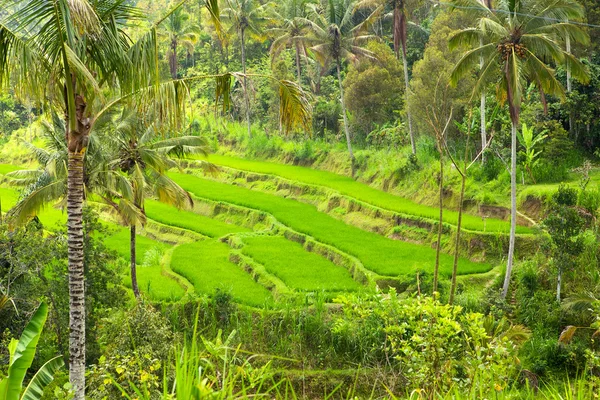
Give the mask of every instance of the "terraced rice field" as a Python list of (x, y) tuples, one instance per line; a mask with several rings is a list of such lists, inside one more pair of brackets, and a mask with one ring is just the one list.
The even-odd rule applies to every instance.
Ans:
[[(217, 201), (222, 201), (267, 212), (271, 214), (280, 222), (298, 232), (306, 234), (323, 243), (328, 244), (358, 258), (366, 268), (384, 276), (395, 276), (413, 273), (418, 270), (432, 271), (435, 261), (435, 251), (428, 247), (389, 239), (349, 225), (317, 210), (314, 206), (260, 192), (180, 173), (172, 173), (171, 177), (186, 190), (199, 197)], [(489, 264), (472, 262), (466, 259), (460, 259), (460, 274), (484, 273), (492, 268)], [(452, 257), (445, 254), (441, 254), (440, 274), (447, 276), (451, 275)]]
[(178, 246), (173, 253), (171, 261), (172, 270), (189, 280), (198, 292), (213, 294), (218, 289), (232, 294), (234, 300), (243, 303), (259, 307), (273, 302), (272, 294), (264, 287), (253, 280), (251, 276), (238, 266), (229, 261), (230, 246), (215, 240), (207, 240)]
[[(128, 228), (121, 227), (111, 224), (109, 228), (115, 232), (103, 239), (104, 243), (108, 248), (116, 251), (120, 256), (128, 260), (130, 256), (130, 232)], [(143, 264), (149, 251), (156, 251), (160, 253), (164, 252), (167, 246), (167, 245), (161, 242), (138, 234), (136, 237), (136, 264)]]
[[(161, 257), (171, 250), (170, 245), (143, 235), (143, 230), (138, 230), (136, 259), (140, 290), (154, 301), (174, 301), (185, 295), (186, 287), (167, 273), (168, 269), (189, 281), (196, 292), (212, 295), (218, 290), (230, 293), (236, 302), (259, 307), (276, 303), (275, 295), (229, 258), (233, 250), (228, 244), (215, 240), (228, 235), (238, 235), (242, 253), (264, 267), (266, 273), (286, 286), (291, 293), (322, 291), (334, 293), (369, 290), (354, 280), (347, 269), (303, 248), (300, 244), (276, 235), (255, 234), (249, 229), (200, 214), (192, 210), (181, 210), (150, 199), (146, 204), (146, 213), (149, 219), (165, 225), (198, 233), (208, 239), (189, 243), (182, 240), (167, 257)], [(312, 205), (266, 193), (185, 174), (173, 172), (171, 176), (183, 187), (198, 198), (270, 213), (279, 223), (296, 232), (307, 235), (342, 252), (355, 257), (368, 269), (382, 276), (395, 277), (412, 274), (419, 270), (432, 271), (435, 260), (435, 251), (430, 247), (397, 241), (357, 228), (319, 211)], [(282, 166), (282, 170), (268, 170), (269, 163), (235, 164), (250, 167), (262, 173), (276, 172), (282, 177), (292, 177), (302, 182), (315, 184), (315, 176), (325, 176), (318, 182), (346, 194), (344, 190), (349, 191), (361, 201), (360, 195), (369, 196), (370, 191), (375, 191), (380, 197), (372, 196), (370, 204), (396, 197), (363, 185), (338, 175), (298, 167)], [(103, 239), (108, 248), (113, 249), (124, 259), (129, 259), (129, 229), (107, 221), (111, 233)], [(39, 216), (49, 230), (66, 221), (66, 214), (48, 206)], [(460, 259), (459, 274), (470, 274), (490, 271), (491, 265)], [(18, 200), (18, 192), (11, 188), (0, 188), (0, 198), (5, 209)], [(452, 257), (442, 253), (441, 257), (440, 274), (447, 276), (451, 273)], [(397, 203), (386, 203), (388, 209), (401, 208), (402, 200)], [(12, 166), (0, 166), (0, 172), (18, 169)], [(124, 274), (124, 284), (130, 288), (132, 279)]]
[(212, 238), (218, 238), (230, 233), (243, 232), (250, 230), (235, 225), (215, 220), (205, 216), (186, 210), (179, 210), (173, 207), (157, 201), (151, 200), (146, 202), (146, 213), (149, 218), (164, 224), (193, 231)]
[(288, 287), (303, 291), (356, 291), (362, 286), (354, 281), (347, 270), (316, 254), (307, 251), (299, 244), (286, 239), (280, 236), (258, 236), (244, 238), (243, 254), (247, 255), (264, 266), (268, 272), (283, 281)]
[[(372, 187), (345, 176), (326, 171), (297, 166), (245, 159), (215, 154), (211, 154), (208, 159), (212, 163), (236, 169), (279, 176), (283, 178), (308, 184), (323, 186), (334, 190), (342, 194), (381, 208), (396, 212), (435, 220), (439, 219), (439, 208), (421, 205), (412, 201)], [(506, 221), (489, 218), (484, 222), (481, 217), (467, 214), (463, 214), (462, 225), (466, 230), (509, 233), (510, 223)], [(451, 210), (444, 210), (444, 222), (456, 225), (458, 220), (458, 213)], [(517, 233), (532, 233), (529, 228), (522, 226), (517, 226)]]
[[(182, 298), (185, 294), (185, 289), (178, 283), (174, 280), (164, 275), (161, 266), (138, 266), (137, 273), (138, 286), (141, 292), (156, 301), (176, 301)], [(131, 280), (130, 276), (127, 276), (125, 284), (127, 287), (131, 288)]]

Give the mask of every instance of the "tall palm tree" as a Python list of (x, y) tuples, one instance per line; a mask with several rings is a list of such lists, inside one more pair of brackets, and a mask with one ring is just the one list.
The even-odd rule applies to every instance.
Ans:
[(168, 56), (170, 72), (172, 79), (177, 79), (178, 62), (177, 57), (179, 46), (183, 46), (186, 48), (188, 55), (193, 55), (195, 42), (196, 44), (200, 30), (199, 25), (189, 22), (189, 14), (185, 12), (182, 7), (178, 7), (165, 21), (165, 32), (169, 42), (169, 47)]
[(372, 52), (359, 46), (373, 36), (362, 33), (365, 24), (356, 24), (353, 17), (357, 2), (353, 0), (329, 0), (324, 6), (314, 5), (309, 5), (311, 12), (311, 20), (307, 20), (314, 36), (311, 40), (312, 45), (310, 49), (319, 63), (327, 69), (331, 62), (335, 64), (340, 92), (340, 100), (344, 125), (344, 129), (348, 150), (352, 164), (352, 172), (354, 173), (355, 162), (345, 105), (341, 72), (342, 61), (354, 61), (359, 57), (375, 58)]
[[(407, 58), (407, 29), (410, 12), (410, 10), (419, 6), (423, 0), (362, 0), (357, 4), (357, 8), (374, 8), (371, 18), (380, 17), (387, 17), (386, 9), (392, 9), (391, 14), (393, 22), (392, 33), (395, 54), (398, 59), (402, 58), (405, 84), (405, 104), (408, 104), (409, 88), (409, 80)], [(406, 105), (407, 121), (411, 143), (412, 153), (416, 155), (416, 142), (412, 122), (410, 110)]]
[(228, 7), (222, 10), (222, 19), (230, 21), (231, 26), (230, 31), (237, 33), (240, 40), (242, 69), (243, 75), (243, 87), (246, 110), (246, 119), (247, 123), (248, 137), (251, 137), (251, 129), (250, 106), (246, 72), (246, 35), (249, 33), (260, 34), (260, 26), (265, 20), (265, 9), (271, 5), (271, 3), (260, 4), (254, 0), (227, 0)]
[(141, 297), (137, 283), (136, 262), (136, 228), (138, 224), (143, 226), (146, 222), (145, 213), (145, 201), (148, 196), (152, 196), (160, 201), (181, 208), (193, 206), (193, 201), (189, 193), (168, 177), (166, 173), (169, 169), (179, 167), (173, 158), (180, 158), (193, 153), (207, 154), (208, 150), (207, 142), (199, 136), (181, 136), (177, 135), (162, 139), (155, 124), (147, 124), (134, 113), (125, 110), (113, 128), (105, 132), (105, 139), (111, 143), (109, 147), (113, 152), (110, 157), (108, 170), (125, 172), (132, 189), (134, 212), (126, 212), (130, 209), (125, 206), (120, 214), (125, 223), (129, 224), (130, 232), (130, 266), (132, 289), (136, 298)]
[[(122, 0), (87, 1), (80, 0), (0, 0), (0, 10), (15, 6), (16, 11), (0, 20), (0, 86), (14, 80), (19, 91), (40, 102), (64, 116), (66, 146), (68, 154), (67, 173), (67, 219), (69, 290), (70, 303), (69, 372), (75, 400), (83, 400), (85, 396), (85, 293), (82, 207), (84, 198), (84, 160), (90, 139), (90, 134), (97, 119), (112, 105), (104, 97), (105, 91), (117, 86), (122, 97), (116, 103), (145, 94), (146, 99), (161, 97), (160, 108), (170, 107), (169, 112), (160, 115), (173, 121), (181, 120), (180, 114), (184, 105), (182, 97), (185, 93), (182, 82), (171, 82), (160, 87), (156, 50), (157, 22), (137, 43), (133, 43), (123, 29), (130, 20), (144, 17), (141, 12)], [(215, 0), (205, 0), (212, 16), (217, 20), (218, 8)]]
[(291, 47), (294, 48), (295, 56), (297, 79), (298, 84), (301, 84), (301, 55), (306, 54), (305, 48), (309, 38), (307, 36), (309, 24), (306, 21), (306, 6), (309, 0), (287, 0), (281, 3), (281, 12), (274, 11), (274, 19), (278, 22), (279, 26), (271, 30), (275, 37), (271, 47), (271, 55), (274, 60), (285, 48)]
[(473, 92), (480, 94), (487, 83), (497, 81), (500, 100), (508, 103), (512, 126), (511, 133), (511, 224), (507, 265), (502, 294), (504, 299), (507, 295), (513, 263), (515, 242), (517, 205), (516, 200), (516, 145), (521, 103), (524, 88), (529, 81), (539, 88), (543, 102), (547, 93), (564, 98), (566, 93), (556, 78), (554, 71), (546, 62), (552, 61), (558, 64), (568, 64), (574, 77), (586, 81), (587, 72), (581, 63), (572, 55), (561, 48), (559, 38), (566, 35), (575, 41), (586, 43), (589, 39), (587, 35), (579, 26), (561, 21), (582, 18), (584, 8), (571, 0), (535, 0), (505, 1), (499, 2), (497, 11), (492, 9), (477, 0), (453, 0), (452, 4), (462, 8), (467, 7), (477, 15), (477, 23), (475, 27), (462, 30), (450, 39), (450, 46), (454, 47), (463, 44), (471, 48), (456, 65), (451, 77), (451, 82), (456, 85), (459, 79), (473, 70), (483, 57), (483, 65)]

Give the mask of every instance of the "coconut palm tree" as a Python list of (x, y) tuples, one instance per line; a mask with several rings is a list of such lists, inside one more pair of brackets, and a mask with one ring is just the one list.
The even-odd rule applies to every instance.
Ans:
[[(136, 298), (141, 297), (137, 283), (136, 262), (136, 228), (138, 224), (143, 226), (146, 222), (145, 213), (145, 201), (147, 197), (151, 196), (162, 202), (173, 205), (178, 208), (193, 207), (193, 201), (191, 195), (168, 177), (166, 173), (169, 169), (179, 167), (173, 158), (181, 158), (187, 155), (197, 153), (205, 155), (209, 152), (206, 140), (198, 136), (183, 136), (177, 135), (167, 138), (162, 138), (155, 124), (147, 124), (135, 113), (125, 110), (112, 129), (105, 131), (105, 139), (110, 143), (109, 147), (113, 152), (108, 163), (109, 170), (123, 172), (127, 177), (131, 186), (134, 211), (129, 213), (129, 207), (124, 207), (120, 213), (123, 220), (130, 227), (130, 265), (132, 289)], [(209, 163), (202, 164), (211, 167)]]
[(179, 46), (184, 46), (187, 51), (188, 56), (193, 55), (194, 51), (194, 46), (198, 39), (200, 28), (198, 24), (189, 22), (189, 14), (185, 12), (183, 8), (179, 7), (166, 19), (164, 27), (165, 33), (169, 42), (169, 47), (168, 56), (170, 72), (172, 79), (177, 79), (178, 62), (177, 57)]
[[(410, 11), (420, 6), (423, 2), (422, 0), (361, 0), (357, 5), (357, 9), (367, 8), (374, 9), (370, 18), (377, 18), (381, 17), (386, 18), (390, 15), (386, 11), (391, 8), (391, 15), (393, 22), (392, 34), (394, 49), (397, 58), (402, 57), (405, 85), (405, 103), (408, 104), (409, 88), (409, 80), (407, 58), (407, 28), (409, 19)], [(412, 153), (416, 155), (416, 143), (411, 118), (410, 109), (406, 106), (407, 122), (411, 143)]]
[(365, 24), (355, 24), (353, 16), (357, 2), (352, 0), (329, 0), (324, 6), (318, 5), (309, 5), (311, 20), (305, 19), (309, 24), (313, 35), (310, 50), (319, 63), (327, 69), (331, 63), (335, 64), (340, 92), (340, 100), (344, 125), (344, 129), (348, 150), (352, 164), (352, 172), (354, 172), (354, 157), (344, 99), (343, 84), (341, 73), (342, 61), (354, 61), (359, 57), (376, 58), (371, 51), (359, 46), (374, 36), (362, 34)]
[[(27, 142), (22, 142), (37, 162), (39, 168), (18, 170), (7, 174), (9, 184), (23, 187), (20, 199), (7, 214), (7, 218), (19, 225), (25, 223), (37, 215), (46, 205), (51, 204), (59, 208), (65, 208), (68, 183), (68, 150), (64, 141), (65, 123), (54, 113), (52, 122), (42, 121), (41, 136), (43, 140), (43, 145), (39, 147)], [(92, 134), (89, 141), (84, 162), (84, 175), (83, 180), (85, 200), (92, 194), (99, 200), (113, 207), (118, 214), (125, 216), (135, 211), (133, 200), (133, 190), (127, 179), (123, 175), (109, 169), (111, 149), (96, 136)]]
[[(170, 82), (161, 86), (159, 80), (156, 49), (157, 26), (164, 20), (160, 20), (137, 42), (133, 44), (123, 28), (130, 20), (144, 17), (140, 11), (126, 2), (119, 0), (94, 1), (80, 0), (0, 0), (0, 10), (15, 6), (16, 11), (0, 19), (0, 86), (13, 81), (19, 92), (44, 104), (64, 116), (67, 157), (67, 220), (70, 311), (69, 364), (70, 381), (73, 387), (75, 400), (83, 400), (85, 396), (85, 298), (82, 206), (84, 199), (84, 161), (90, 140), (90, 134), (95, 123), (112, 105), (145, 95), (144, 105), (171, 109), (160, 115), (173, 121), (180, 121), (183, 107), (184, 82)], [(121, 97), (113, 102), (106, 102), (105, 91), (118, 86)], [(219, 10), (215, 0), (206, 0), (211, 15), (216, 19)], [(151, 98), (164, 100), (158, 104), (149, 102)]]
[(265, 14), (266, 8), (270, 7), (271, 3), (260, 4), (254, 0), (227, 0), (228, 7), (222, 10), (222, 18), (229, 21), (231, 25), (229, 34), (236, 32), (240, 38), (241, 57), (243, 77), (242, 77), (246, 114), (248, 136), (251, 137), (250, 103), (247, 85), (246, 66), (246, 34), (251, 33), (259, 36), (261, 31), (260, 25), (266, 21)]
[(281, 12), (273, 11), (274, 16), (274, 20), (278, 22), (279, 26), (271, 30), (275, 38), (271, 46), (271, 56), (274, 60), (284, 49), (290, 47), (294, 48), (296, 65), (297, 81), (301, 85), (301, 56), (306, 54), (305, 48), (309, 39), (307, 35), (309, 25), (306, 21), (306, 10), (307, 0), (287, 0), (281, 4)]
[(479, 0), (453, 0), (452, 5), (470, 9), (477, 17), (477, 23), (475, 27), (465, 29), (459, 32), (450, 39), (450, 46), (466, 45), (470, 48), (454, 68), (450, 81), (456, 85), (460, 78), (474, 70), (483, 58), (483, 65), (473, 92), (480, 94), (484, 87), (492, 81), (497, 83), (499, 99), (508, 103), (512, 126), (511, 133), (511, 224), (507, 265), (502, 294), (504, 299), (507, 295), (513, 263), (516, 227), (516, 155), (517, 134), (523, 90), (528, 81), (539, 88), (543, 102), (546, 94), (550, 94), (565, 98), (565, 91), (556, 78), (554, 71), (546, 62), (552, 61), (558, 64), (568, 64), (574, 77), (587, 80), (587, 72), (581, 63), (572, 55), (561, 48), (560, 37), (569, 37), (574, 41), (585, 43), (589, 40), (587, 34), (578, 26), (562, 21), (577, 19), (583, 17), (583, 8), (571, 0), (535, 0), (505, 1), (499, 2), (497, 10), (490, 8)]

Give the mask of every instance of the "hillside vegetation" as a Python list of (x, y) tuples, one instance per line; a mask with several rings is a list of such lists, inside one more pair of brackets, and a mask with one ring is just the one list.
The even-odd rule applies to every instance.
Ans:
[(194, 399), (594, 399), (600, 392), (598, 334), (600, 330), (600, 166), (600, 4), (593, 0), (451, 0), (447, 2), (408, 0), (210, 0), (169, 2), (105, 0), (0, 0), (0, 400), (91, 399), (189, 400)]

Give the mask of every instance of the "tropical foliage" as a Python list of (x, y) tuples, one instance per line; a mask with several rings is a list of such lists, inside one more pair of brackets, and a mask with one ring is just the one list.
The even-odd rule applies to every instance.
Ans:
[(593, 0), (453, 0), (446, 2), (411, 0), (219, 0), (157, 2), (148, 0), (0, 0), (0, 399), (166, 399), (214, 398), (533, 399), (593, 398), (600, 390), (600, 354), (596, 342), (599, 329), (600, 101), (600, 6)]

